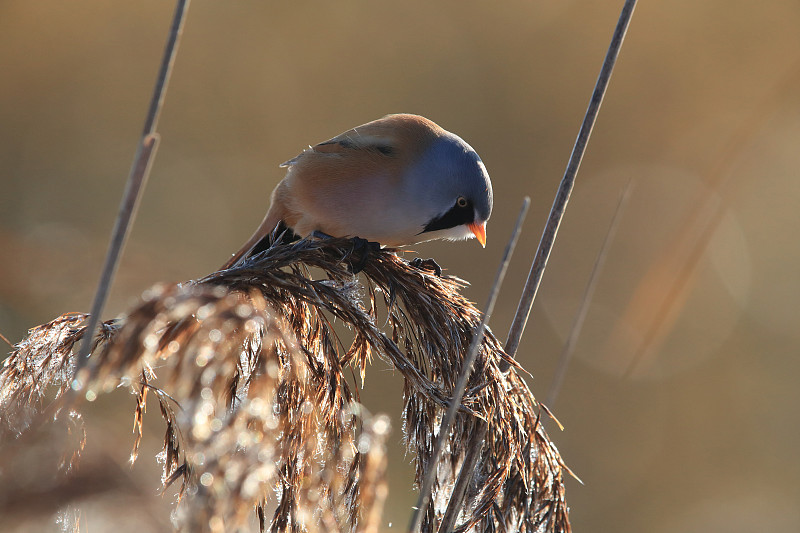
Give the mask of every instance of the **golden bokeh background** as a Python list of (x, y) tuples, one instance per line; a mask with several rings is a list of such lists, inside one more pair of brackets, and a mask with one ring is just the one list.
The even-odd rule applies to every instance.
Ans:
[[(800, 286), (800, 4), (794, 0), (769, 2), (679, 1), (639, 3), (518, 355), (535, 395), (544, 399), (594, 262), (625, 183), (633, 185), (554, 412), (566, 430), (549, 429), (564, 458), (585, 483), (566, 481), (574, 530), (599, 532), (800, 531), (800, 414), (798, 305)], [(277, 166), (307, 146), (391, 112), (419, 112), (466, 139), (481, 155), (494, 181), (495, 205), (485, 251), (474, 242), (418, 245), (419, 256), (434, 257), (449, 272), (472, 282), (467, 295), (482, 305), (524, 194), (532, 197), (532, 208), (491, 325), (503, 339), (623, 2), (601, 1), (284, 2), (194, 0), (158, 130), (163, 138), (105, 317), (121, 313), (153, 282), (195, 279), (213, 270), (250, 235), (268, 206), (269, 193), (283, 173)], [(134, 2), (3, 0), (0, 15), (0, 332), (15, 342), (30, 328), (67, 311), (87, 311), (145, 114), (174, 6), (162, 0)], [(368, 374), (363, 399), (370, 411), (390, 413), (394, 420), (385, 531), (405, 528), (413, 501), (410, 461), (400, 442), (401, 377), (378, 360)], [(121, 422), (95, 406), (105, 429), (118, 425), (119, 463), (127, 461), (129, 414)], [(114, 524), (115, 531), (159, 529), (128, 510), (128, 525)], [(94, 531), (110, 530), (100, 509), (87, 525)], [(154, 475), (141, 482), (157, 501)], [(138, 473), (153, 467), (141, 458)]]

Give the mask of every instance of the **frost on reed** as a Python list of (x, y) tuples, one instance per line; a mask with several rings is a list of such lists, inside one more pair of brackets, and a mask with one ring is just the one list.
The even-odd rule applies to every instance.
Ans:
[[(187, 531), (231, 531), (248, 526), (254, 508), (263, 531), (377, 531), (386, 495), (384, 442), (389, 428), (385, 417), (367, 417), (344, 373), (349, 365), (363, 376), (372, 353), (385, 359), (401, 373), (405, 381), (402, 431), (415, 462), (417, 483), (427, 469), (437, 429), (480, 314), (459, 292), (464, 282), (409, 263), (388, 249), (374, 250), (345, 239), (304, 239), (292, 244), (276, 244), (239, 266), (189, 283), (151, 288), (124, 318), (104, 323), (83, 378), (90, 398), (125, 383), (134, 393), (136, 435), (131, 460), (136, 460), (147, 398), (157, 401), (166, 426), (163, 453), (163, 486), (180, 483), (182, 498), (174, 518), (179, 529)], [(422, 531), (434, 531), (441, 519), (470, 435), (479, 419), (487, 420), (489, 429), (458, 531), (570, 531), (562, 477), (567, 470), (539, 421), (541, 408), (491, 332), (485, 337), (458, 418), (444, 448), (432, 501), (426, 513)], [(73, 348), (84, 333), (81, 324), (87, 315), (69, 314), (34, 329), (16, 347), (0, 375), (1, 474), (54, 434), (41, 429), (60, 411), (59, 397), (72, 382)], [(57, 417), (68, 425), (55, 433), (73, 435), (72, 451), (54, 464), (47, 484), (75, 484), (76, 477), (56, 473), (75, 466), (85, 439), (77, 407)], [(25, 495), (25, 489), (6, 485), (0, 491), (0, 510)], [(349, 341), (333, 329), (336, 321), (351, 329)], [(512, 364), (509, 373), (499, 371), (502, 359)]]

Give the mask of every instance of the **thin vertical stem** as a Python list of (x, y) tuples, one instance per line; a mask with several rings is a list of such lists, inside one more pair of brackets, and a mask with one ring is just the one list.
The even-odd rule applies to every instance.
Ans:
[[(588, 107), (550, 213), (524, 288), (504, 350), (512, 357), (515, 357), (527, 321), (562, 219), (589, 139), (596, 119), (636, 4), (636, 0), (626, 0), (617, 23)], [(473, 476), (477, 459), (480, 454), (473, 453), (463, 462), (446, 514), (449, 521), (441, 525), (440, 532), (446, 533), (454, 529), (455, 521), (460, 511), (466, 489)], [(486, 430), (475, 432), (467, 448), (481, 446)], [(508, 364), (500, 363), (504, 370), (508, 370)]]
[(438, 437), (435, 442), (433, 452), (428, 462), (420, 491), (420, 495), (409, 528), (409, 532), (413, 533), (419, 530), (426, 509), (429, 503), (434, 482), (436, 478), (437, 466), (444, 443), (449, 437), (450, 430), (462, 401), (470, 374), (480, 346), (483, 340), (486, 326), (491, 316), (511, 257), (520, 233), (522, 225), (530, 203), (530, 199), (525, 197), (513, 231), (510, 239), (506, 247), (495, 278), (482, 319), (475, 331), (469, 348), (463, 362), (448, 408), (440, 426)]
[(558, 190), (540, 241), (505, 347), (506, 352), (513, 357), (515, 356), (546, 266), (570, 196), (574, 186), (574, 182), (582, 160), (620, 50), (636, 4), (636, 0), (626, 0), (613, 35), (592, 95), (565, 172)]
[(632, 183), (628, 182), (621, 195), (601, 248), (597, 256), (583, 295), (578, 311), (575, 316), (569, 335), (562, 350), (553, 380), (544, 403), (550, 408), (553, 407), (562, 385), (578, 339), (597, 285), (598, 280), (609, 251), (610, 245), (613, 240), (626, 202), (629, 197)]
[(78, 374), (86, 365), (91, 349), (92, 342), (116, 272), (121, 254), (135, 216), (152, 164), (159, 138), (155, 132), (175, 59), (181, 34), (189, 5), (189, 0), (177, 0), (172, 25), (153, 92), (141, 139), (129, 175), (121, 202), (90, 313), (88, 325), (77, 354), (75, 376), (72, 386), (73, 390), (80, 390), (85, 383)]

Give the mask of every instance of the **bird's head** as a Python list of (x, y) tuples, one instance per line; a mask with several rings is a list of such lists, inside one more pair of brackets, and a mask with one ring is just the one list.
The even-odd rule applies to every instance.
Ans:
[(417, 148), (418, 155), (408, 168), (406, 176), (407, 185), (419, 202), (419, 214), (424, 220), (418, 234), (420, 241), (443, 238), (453, 240), (475, 237), (483, 247), (486, 242), (486, 224), (491, 214), (493, 203), (492, 185), (487, 170), (475, 150), (457, 135), (440, 129), (437, 135), (423, 140)]

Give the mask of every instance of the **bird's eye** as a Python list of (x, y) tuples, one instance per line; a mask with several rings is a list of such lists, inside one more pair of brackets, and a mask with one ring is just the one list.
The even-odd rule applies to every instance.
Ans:
[(462, 196), (459, 196), (456, 203), (458, 207), (463, 208), (467, 206), (468, 204), (468, 200)]

